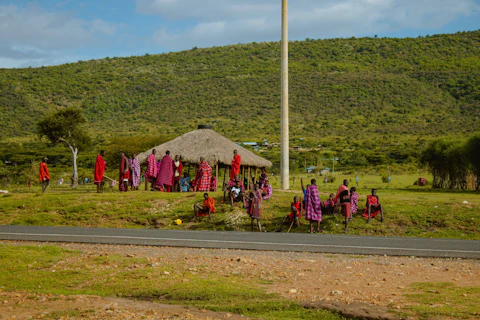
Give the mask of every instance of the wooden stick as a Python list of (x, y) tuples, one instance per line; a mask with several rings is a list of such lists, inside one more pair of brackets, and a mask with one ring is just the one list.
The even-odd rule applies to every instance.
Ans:
[(115, 180), (105, 175), (104, 176), (104, 177), (112, 181), (116, 181)]
[(291, 229), (295, 221), (295, 217), (294, 219), (293, 217), (292, 222), (287, 232), (288, 234)]

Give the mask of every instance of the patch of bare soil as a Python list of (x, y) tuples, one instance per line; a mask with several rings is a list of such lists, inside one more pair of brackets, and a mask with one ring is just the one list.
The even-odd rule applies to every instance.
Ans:
[(245, 319), (247, 318), (228, 313), (222, 313), (190, 307), (163, 304), (152, 302), (132, 300), (120, 298), (106, 298), (90, 295), (75, 295), (71, 296), (55, 295), (49, 295), (33, 293), (19, 292), (0, 292), (0, 319), (42, 319), (46, 318), (63, 319), (75, 319), (79, 318), (86, 319), (176, 319)]
[[(278, 293), (288, 299), (295, 300), (309, 308), (324, 308), (338, 311), (346, 316), (354, 316), (364, 319), (397, 319), (387, 309), (400, 310), (413, 303), (404, 298), (405, 289), (411, 284), (417, 282), (451, 282), (458, 286), (480, 286), (480, 261), (474, 260), (380, 256), (358, 256), (334, 254), (256, 251), (139, 246), (58, 243), (56, 245), (84, 252), (85, 255), (106, 255), (117, 254), (129, 257), (145, 257), (154, 263), (165, 264), (178, 264), (181, 268), (177, 272), (211, 272), (225, 277), (240, 274), (248, 278), (260, 278), (268, 292)], [(25, 302), (17, 303), (24, 294), (19, 292), (3, 293), (5, 297), (0, 300), (0, 313), (16, 311), (17, 319), (22, 319), (26, 316), (41, 317), (41, 312), (50, 312), (63, 310), (70, 305), (86, 312), (85, 317), (92, 319), (100, 318), (106, 314), (112, 319), (138, 319), (148, 315), (155, 319), (163, 317), (163, 312), (176, 319), (216, 319), (235, 318), (240, 316), (228, 314), (209, 313), (184, 307), (175, 307), (138, 301), (112, 299), (88, 296), (58, 297), (51, 299), (43, 295), (50, 311), (21, 306)], [(26, 242), (3, 242), (11, 244), (25, 244)], [(33, 304), (40, 299), (27, 299)], [(112, 307), (115, 301), (123, 301)], [(170, 308), (177, 308), (173, 313)]]

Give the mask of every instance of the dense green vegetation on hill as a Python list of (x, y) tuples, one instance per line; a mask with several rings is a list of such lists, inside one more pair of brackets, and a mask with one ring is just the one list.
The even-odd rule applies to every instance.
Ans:
[[(320, 144), (337, 154), (352, 165), (384, 164), (412, 162), (430, 139), (440, 136), (459, 137), (480, 131), (480, 31), (402, 39), (361, 38), (295, 41), (290, 43), (290, 132), (293, 145), (316, 147)], [(280, 129), (280, 44), (276, 42), (233, 45), (173, 53), (124, 58), (107, 58), (50, 67), (0, 70), (1, 139), (9, 141), (34, 133), (36, 123), (45, 113), (69, 106), (79, 107), (84, 111), (94, 143), (102, 147), (114, 136), (176, 135), (193, 130), (200, 123), (211, 123), (216, 131), (235, 141), (261, 141), (278, 142)]]

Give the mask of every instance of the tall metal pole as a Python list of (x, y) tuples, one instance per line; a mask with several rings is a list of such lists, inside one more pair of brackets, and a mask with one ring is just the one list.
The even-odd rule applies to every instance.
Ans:
[(282, 19), (281, 62), (281, 89), (282, 93), (281, 98), (281, 154), (280, 169), (281, 189), (285, 190), (289, 189), (289, 126), (288, 103), (288, 0), (282, 0)]

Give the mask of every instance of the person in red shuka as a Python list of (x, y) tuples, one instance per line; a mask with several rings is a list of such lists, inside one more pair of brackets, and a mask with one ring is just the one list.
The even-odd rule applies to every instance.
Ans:
[(215, 200), (211, 197), (209, 197), (208, 193), (204, 193), (204, 195), (203, 206), (198, 203), (195, 203), (193, 208), (194, 210), (194, 216), (193, 221), (195, 221), (197, 217), (201, 217), (208, 216), (209, 220), (210, 218), (210, 214), (216, 212), (215, 205)]
[(42, 160), (41, 164), (40, 162), (40, 180), (42, 184), (42, 192), (43, 194), (48, 186), (49, 186), (50, 182), (50, 174), (48, 168), (48, 166), (46, 162), (48, 159), (49, 158), (45, 157)]
[(234, 150), (233, 153), (234, 155), (231, 164), (230, 179), (233, 180), (234, 180), (236, 175), (239, 175), (240, 171), (241, 161), (241, 157), (238, 153), (237, 150)]
[(106, 163), (104, 159), (102, 158), (106, 155), (105, 154), (104, 150), (101, 150), (99, 155), (97, 156), (95, 165), (94, 174), (94, 182), (97, 186), (97, 193), (101, 193), (101, 185), (103, 184), (104, 180), (104, 174), (106, 167)]
[(366, 207), (364, 211), (363, 217), (367, 218), (367, 223), (369, 223), (371, 218), (373, 218), (380, 213), (381, 217), (381, 222), (385, 221), (384, 220), (383, 213), (383, 208), (380, 202), (379, 198), (376, 193), (376, 189), (372, 189), (371, 195), (367, 196)]
[(291, 213), (285, 216), (284, 217), (281, 224), (279, 229), (276, 230), (276, 232), (281, 232), (283, 226), (286, 222), (290, 222), (293, 227), (293, 223), (297, 228), (300, 224), (299, 218), (300, 220), (302, 217), (301, 210), (302, 212), (302, 203), (296, 195), (293, 200), (293, 203), (291, 203)]

